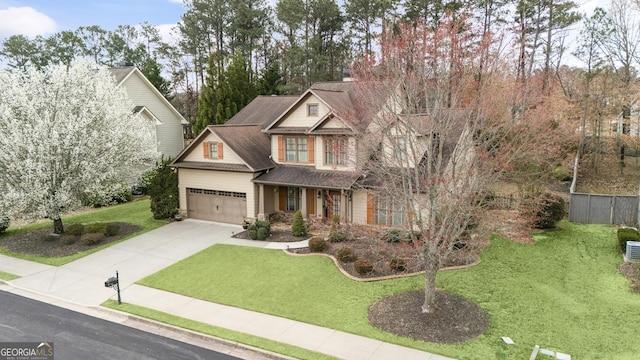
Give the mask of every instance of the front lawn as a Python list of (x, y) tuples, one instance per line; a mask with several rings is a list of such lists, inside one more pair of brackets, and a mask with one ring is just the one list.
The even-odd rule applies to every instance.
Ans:
[(89, 250), (66, 256), (50, 257), (24, 254), (17, 252), (12, 252), (2, 248), (2, 242), (3, 238), (8, 238), (12, 235), (26, 233), (53, 227), (52, 221), (41, 221), (21, 227), (10, 227), (4, 234), (0, 235), (0, 254), (6, 255), (54, 266), (60, 266), (83, 257), (117, 243), (167, 224), (167, 222), (153, 219), (150, 207), (150, 203), (149, 199), (142, 199), (123, 204), (86, 211), (75, 215), (63, 216), (63, 222), (65, 226), (71, 223), (116, 222), (126, 223), (136, 225), (142, 228), (138, 231), (123, 237), (116, 241), (96, 246)]
[(13, 280), (19, 278), (19, 276), (1, 271), (0, 272), (0, 280), (6, 280), (8, 281)]
[[(631, 293), (629, 281), (618, 273), (617, 266), (623, 261), (616, 248), (615, 230), (611, 227), (599, 225), (582, 225), (560, 222), (561, 230), (535, 235), (535, 245), (515, 243), (501, 238), (494, 238), (491, 245), (481, 252), (481, 264), (469, 269), (440, 272), (437, 287), (475, 301), (489, 313), (492, 325), (483, 335), (471, 341), (449, 345), (429, 343), (398, 337), (373, 327), (367, 321), (368, 307), (376, 300), (389, 295), (422, 288), (423, 276), (364, 283), (350, 280), (337, 271), (329, 259), (322, 257), (293, 257), (278, 251), (223, 245), (215, 245), (139, 282), (146, 285), (198, 298), (298, 320), (462, 359), (527, 359), (536, 343), (545, 348), (570, 354), (577, 359), (635, 359), (640, 351), (640, 343), (634, 341), (640, 321), (640, 295)], [(501, 336), (510, 336), (516, 345), (505, 345)]]

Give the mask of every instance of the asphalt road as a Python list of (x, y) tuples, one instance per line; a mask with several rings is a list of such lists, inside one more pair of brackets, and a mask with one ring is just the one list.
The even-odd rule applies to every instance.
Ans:
[(238, 358), (125, 326), (13, 294), (0, 291), (0, 342), (54, 342), (54, 360), (77, 359), (186, 359), (229, 360)]

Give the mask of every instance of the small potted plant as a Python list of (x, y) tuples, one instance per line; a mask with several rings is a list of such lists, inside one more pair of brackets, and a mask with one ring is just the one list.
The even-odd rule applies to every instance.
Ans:
[(247, 220), (243, 220), (241, 224), (243, 229), (246, 229), (244, 230), (248, 229), (249, 223)]
[(182, 221), (183, 218), (181, 213), (178, 210), (174, 215), (175, 222), (176, 221)]

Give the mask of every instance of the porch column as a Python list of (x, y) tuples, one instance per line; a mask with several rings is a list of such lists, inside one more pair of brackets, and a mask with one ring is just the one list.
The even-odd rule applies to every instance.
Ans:
[(258, 187), (258, 212), (257, 216), (258, 220), (265, 220), (265, 200), (264, 195), (265, 197), (264, 190), (264, 184), (259, 184)]
[(301, 200), (300, 209), (303, 219), (305, 219), (308, 217), (307, 206), (307, 188), (301, 188), (302, 192), (301, 196)]

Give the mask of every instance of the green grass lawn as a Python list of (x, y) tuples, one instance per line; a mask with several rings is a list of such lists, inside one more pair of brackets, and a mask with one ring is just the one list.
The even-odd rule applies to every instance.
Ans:
[(8, 281), (13, 280), (19, 278), (19, 276), (1, 271), (0, 272), (0, 280), (6, 280)]
[(131, 304), (124, 303), (120, 304), (113, 300), (107, 300), (102, 306), (137, 315), (146, 318), (173, 325), (201, 333), (247, 345), (257, 348), (299, 359), (328, 360), (335, 360), (336, 358), (297, 347), (231, 330), (179, 317), (151, 309)]
[[(92, 253), (113, 245), (117, 243), (167, 224), (167, 221), (154, 220), (150, 209), (150, 200), (148, 198), (113, 206), (88, 211), (75, 215), (63, 216), (63, 221), (64, 225), (75, 222), (87, 223), (96, 222), (124, 222), (142, 226), (141, 230), (120, 240), (83, 252), (73, 255), (56, 258), (13, 253), (0, 248), (0, 254), (6, 255), (54, 266), (60, 266), (88, 255)], [(38, 229), (53, 227), (52, 221), (40, 221), (35, 223), (15, 228), (11, 227), (4, 233), (8, 235)]]
[[(222, 245), (215, 245), (143, 280), (142, 284), (194, 297), (298, 320), (462, 359), (527, 359), (535, 345), (573, 355), (573, 359), (636, 359), (640, 351), (640, 342), (635, 340), (640, 319), (640, 295), (631, 293), (629, 282), (616, 271), (622, 259), (616, 248), (615, 230), (611, 227), (599, 225), (580, 225), (562, 222), (562, 230), (535, 235), (535, 244), (520, 244), (499, 238), (492, 239), (492, 244), (481, 253), (482, 263), (466, 270), (445, 271), (438, 274), (438, 287), (475, 301), (489, 313), (492, 325), (483, 335), (471, 341), (449, 345), (432, 344), (399, 337), (370, 326), (367, 321), (367, 309), (373, 301), (388, 295), (423, 288), (423, 276), (373, 282), (357, 282), (344, 277), (326, 257), (292, 257), (278, 251)], [(505, 345), (501, 336), (510, 336), (516, 345)]]

